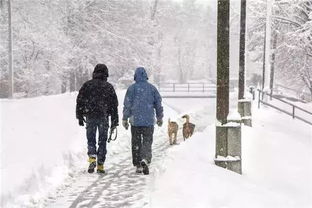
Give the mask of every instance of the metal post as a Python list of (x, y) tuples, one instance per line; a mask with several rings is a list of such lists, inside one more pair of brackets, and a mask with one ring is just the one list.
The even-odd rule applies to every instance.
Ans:
[(190, 92), (190, 84), (188, 82), (188, 92)]
[(217, 33), (217, 103), (216, 116), (218, 121), (223, 124), (227, 123), (227, 118), (229, 111), (229, 27), (230, 1), (228, 0), (218, 0)]
[(173, 83), (173, 92), (175, 92), (175, 83)]
[(246, 23), (246, 0), (241, 0), (241, 10), (240, 29), (240, 46), (239, 65), (239, 84), (238, 82), (239, 88), (238, 95), (238, 99), (244, 99), (245, 87), (245, 41)]
[(293, 104), (292, 109), (293, 107), (292, 116), (294, 120), (295, 117), (295, 106)]

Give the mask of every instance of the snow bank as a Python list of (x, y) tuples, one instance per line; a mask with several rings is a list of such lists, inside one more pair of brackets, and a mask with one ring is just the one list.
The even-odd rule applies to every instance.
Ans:
[(83, 147), (85, 146), (84, 129), (78, 127), (75, 117), (75, 100), (76, 94), (67, 94), (63, 95), (14, 100), (1, 100), (1, 121), (0, 125), (1, 129), (1, 165), (2, 183), (1, 190), (2, 206), (19, 207), (32, 207), (42, 198), (57, 187), (63, 183), (65, 178), (69, 176), (75, 163), (81, 161), (82, 157), (86, 151)]
[[(183, 143), (170, 149), (163, 166), (168, 168), (163, 168), (153, 185), (153, 192), (151, 198), (151, 207), (185, 207), (204, 208), (211, 207), (215, 208), (228, 207), (273, 207), (312, 207), (312, 131), (311, 127), (300, 121), (293, 120), (288, 116), (269, 109), (253, 110), (253, 128), (243, 126), (242, 151), (243, 176), (215, 166), (213, 161), (215, 150), (215, 125), (213, 124), (200, 133), (196, 133), (192, 138)], [(200, 115), (204, 112), (196, 112)]]
[[(67, 186), (75, 172), (87, 168), (87, 145), (86, 132), (84, 127), (80, 127), (75, 117), (76, 93), (59, 95), (26, 99), (10, 100), (0, 100), (1, 118), (1, 168), (2, 179), (1, 194), (1, 203), (2, 207), (44, 207), (47, 199), (55, 197), (56, 190), (61, 190)], [(123, 151), (130, 148), (130, 131), (119, 131), (118, 139), (107, 146), (108, 150), (108, 157), (113, 157)], [(122, 103), (125, 92), (123, 89), (117, 92), (120, 104), (118, 112), (122, 112)]]

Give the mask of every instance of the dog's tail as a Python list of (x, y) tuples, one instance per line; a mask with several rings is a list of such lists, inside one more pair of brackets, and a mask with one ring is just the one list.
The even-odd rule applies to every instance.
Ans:
[(186, 119), (186, 123), (189, 123), (190, 119), (190, 116), (187, 114), (186, 114), (183, 116), (181, 117)]

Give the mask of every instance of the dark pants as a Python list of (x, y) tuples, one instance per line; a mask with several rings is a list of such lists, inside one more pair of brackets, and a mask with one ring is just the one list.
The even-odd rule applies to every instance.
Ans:
[[(97, 156), (97, 163), (100, 164), (104, 164), (106, 157), (107, 150), (106, 147), (106, 143), (108, 135), (108, 124), (106, 119), (88, 118), (87, 117), (86, 126), (86, 131), (88, 143), (88, 153), (89, 157), (93, 157)], [(99, 134), (98, 139), (98, 149), (96, 149), (96, 135), (97, 129)]]
[(132, 142), (132, 153), (133, 165), (135, 166), (139, 165), (141, 160), (145, 159), (149, 163), (151, 162), (152, 156), (152, 148), (153, 138), (154, 126), (148, 127), (141, 127), (131, 126)]

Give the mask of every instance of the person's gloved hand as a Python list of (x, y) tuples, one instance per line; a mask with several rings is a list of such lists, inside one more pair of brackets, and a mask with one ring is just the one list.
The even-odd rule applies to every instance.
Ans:
[(122, 123), (123, 127), (127, 130), (129, 127), (129, 125), (128, 120), (123, 120)]
[(84, 126), (84, 120), (85, 119), (81, 118), (79, 120), (79, 126)]
[(157, 120), (157, 124), (160, 128), (163, 124), (163, 120), (161, 119), (159, 120)]
[(116, 129), (118, 125), (111, 125), (111, 129), (112, 131)]
[(111, 128), (110, 126), (111, 130), (117, 129), (115, 128), (120, 125), (119, 124), (118, 122), (111, 121)]

